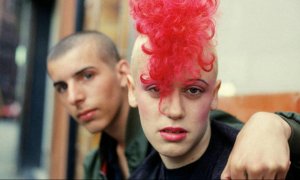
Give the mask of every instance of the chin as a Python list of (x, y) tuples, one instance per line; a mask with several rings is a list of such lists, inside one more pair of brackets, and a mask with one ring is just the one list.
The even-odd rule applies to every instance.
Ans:
[(180, 157), (184, 155), (185, 154), (185, 150), (180, 148), (181, 147), (177, 147), (175, 148), (161, 149), (161, 148), (157, 150), (159, 153), (160, 154), (167, 157), (171, 158)]
[(87, 130), (92, 134), (96, 134), (102, 131), (92, 130)]
[(90, 128), (86, 127), (86, 128), (91, 134), (95, 134), (99, 133), (103, 131), (101, 128), (96, 128), (94, 127)]

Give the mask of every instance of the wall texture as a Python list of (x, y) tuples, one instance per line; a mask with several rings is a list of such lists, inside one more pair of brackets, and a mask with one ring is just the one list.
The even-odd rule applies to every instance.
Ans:
[(273, 92), (273, 93), (284, 92), (300, 92), (300, 86), (299, 73), (300, 67), (300, 25), (299, 21), (300, 15), (300, 1), (296, 0), (291, 0), (287, 1), (281, 0), (220, 0), (219, 15), (217, 22), (217, 47), (219, 59), (220, 72), (219, 76), (223, 81), (223, 86), (221, 94), (232, 94), (234, 91), (238, 94), (247, 94)]

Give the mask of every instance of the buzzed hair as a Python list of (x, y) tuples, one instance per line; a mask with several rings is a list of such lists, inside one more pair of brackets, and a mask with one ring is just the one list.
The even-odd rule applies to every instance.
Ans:
[(56, 59), (63, 55), (74, 48), (81, 46), (94, 45), (92, 48), (94, 48), (100, 59), (104, 60), (108, 64), (112, 65), (119, 61), (121, 58), (116, 47), (114, 43), (109, 37), (102, 33), (97, 31), (82, 31), (70, 35), (66, 37), (63, 39), (53, 47), (51, 48), (49, 53), (47, 57), (48, 62)]

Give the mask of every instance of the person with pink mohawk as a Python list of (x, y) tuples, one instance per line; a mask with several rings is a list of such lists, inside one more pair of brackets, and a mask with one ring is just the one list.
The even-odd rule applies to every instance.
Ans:
[[(137, 38), (132, 52), (131, 65), (131, 73), (128, 77), (129, 97), (129, 104), (133, 107), (138, 107), (142, 127), (146, 137), (155, 150), (151, 152), (141, 165), (131, 174), (131, 179), (219, 179), (223, 178), (268, 179), (292, 179), (299, 176), (294, 166), (289, 167), (288, 152), (285, 146), (277, 143), (273, 144), (284, 153), (282, 168), (271, 170), (262, 168), (253, 173), (247, 169), (239, 169), (237, 174), (230, 173), (230, 167), (227, 163), (239, 131), (210, 117), (211, 111), (217, 108), (218, 92), (221, 82), (217, 79), (218, 69), (218, 59), (216, 54), (214, 41), (215, 27), (214, 17), (218, 6), (218, 0), (130, 0), (131, 13), (136, 23), (136, 29), (140, 34)], [(280, 127), (283, 139), (286, 143), (291, 134), (291, 130), (287, 123), (278, 116), (270, 113), (262, 113), (266, 118), (273, 117), (280, 119), (276, 122)]]

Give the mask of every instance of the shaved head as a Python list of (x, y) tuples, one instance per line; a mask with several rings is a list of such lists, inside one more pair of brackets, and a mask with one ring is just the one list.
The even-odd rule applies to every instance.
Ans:
[(138, 62), (139, 60), (143, 60), (145, 61), (150, 58), (150, 56), (145, 54), (142, 50), (142, 46), (145, 45), (145, 47), (147, 42), (147, 38), (148, 37), (140, 35), (142, 36), (138, 36), (134, 44), (131, 57), (131, 73), (134, 78), (137, 74), (137, 69), (138, 71), (137, 65), (138, 67)]
[(85, 31), (83, 32), (75, 33), (67, 37), (62, 40), (50, 50), (50, 53), (48, 54), (47, 61), (51, 61), (57, 59), (75, 48), (82, 47), (88, 47), (94, 50), (98, 54), (99, 58), (103, 60), (107, 63), (111, 65), (113, 65), (121, 59), (116, 47), (111, 39), (104, 34), (100, 32), (94, 31)]
[[(151, 56), (147, 54), (143, 51), (143, 45), (145, 48), (149, 48), (150, 46), (147, 36), (143, 35), (139, 35), (136, 39), (136, 40), (134, 44), (131, 56), (131, 73), (134, 79), (138, 78), (138, 74), (140, 63), (147, 63), (148, 65), (146, 66), (149, 71), (150, 66), (149, 65), (149, 61)], [(217, 57), (213, 64), (213, 69), (212, 67), (211, 71), (206, 71), (205, 69), (201, 69), (200, 64), (199, 67), (202, 72), (209, 73), (211, 73), (214, 77), (214, 79), (216, 79), (218, 74), (218, 68)], [(215, 48), (212, 48), (208, 50), (208, 51), (216, 55), (216, 51)]]

